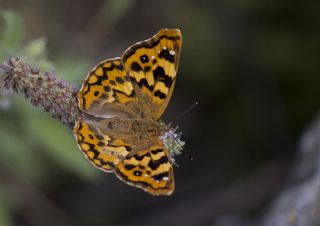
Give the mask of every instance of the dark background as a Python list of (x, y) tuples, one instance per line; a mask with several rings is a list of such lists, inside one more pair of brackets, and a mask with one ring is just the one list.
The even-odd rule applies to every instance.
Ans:
[[(0, 110), (0, 225), (75, 225), (82, 226), (97, 225), (207, 225), (222, 226), (241, 225), (234, 222), (252, 220), (258, 221), (285, 185), (291, 168), (296, 160), (296, 152), (301, 134), (318, 112), (320, 91), (319, 61), (320, 53), (320, 2), (310, 0), (297, 2), (269, 0), (256, 1), (214, 0), (160, 1), (140, 0), (76, 1), (0, 0), (0, 10), (11, 10), (24, 26), (17, 29), (22, 41), (11, 49), (2, 46), (1, 62), (16, 53), (33, 59), (34, 63), (57, 71), (59, 77), (69, 81), (78, 87), (94, 65), (106, 58), (120, 56), (125, 49), (136, 42), (150, 37), (162, 28), (179, 28), (182, 32), (184, 40), (178, 78), (174, 93), (163, 119), (167, 123), (196, 101), (200, 104), (177, 122), (186, 142), (183, 154), (176, 158), (179, 167), (175, 167), (176, 189), (170, 197), (153, 197), (138, 189), (126, 185), (112, 175), (104, 173), (94, 168), (77, 148), (71, 131), (49, 116), (43, 110), (33, 108), (23, 97), (3, 96), (11, 105)], [(5, 20), (0, 21), (0, 32), (5, 30)]]

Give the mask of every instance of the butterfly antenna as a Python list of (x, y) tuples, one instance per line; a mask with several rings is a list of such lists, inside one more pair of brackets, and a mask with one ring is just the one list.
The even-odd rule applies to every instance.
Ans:
[(198, 103), (197, 101), (188, 108), (173, 119), (169, 124), (170, 125), (172, 125), (172, 123), (180, 118), (190, 111), (199, 104)]
[(176, 138), (169, 130), (168, 132), (172, 137), (178, 144), (181, 148), (182, 150), (183, 148), (183, 146), (181, 144)]
[(176, 163), (174, 158), (170, 157), (171, 162), (176, 166), (178, 167), (180, 166)]

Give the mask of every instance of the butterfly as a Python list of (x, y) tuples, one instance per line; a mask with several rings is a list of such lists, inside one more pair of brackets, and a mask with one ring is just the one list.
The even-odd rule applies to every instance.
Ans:
[(86, 119), (76, 121), (73, 131), (79, 147), (91, 163), (98, 168), (106, 172), (112, 172), (121, 180), (130, 185), (141, 188), (152, 195), (170, 195), (174, 190), (173, 160), (170, 156), (169, 149), (161, 138), (173, 129), (159, 120), (166, 108), (174, 89), (182, 44), (182, 36), (180, 31), (176, 29), (162, 29), (151, 38), (133, 45), (124, 52), (121, 58), (108, 59), (98, 64), (88, 75), (78, 93), (78, 102), (80, 110), (91, 116)]

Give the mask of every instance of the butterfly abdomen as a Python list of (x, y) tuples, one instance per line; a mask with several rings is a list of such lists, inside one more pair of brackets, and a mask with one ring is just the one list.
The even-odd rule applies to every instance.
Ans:
[(132, 133), (132, 123), (130, 119), (126, 118), (118, 117), (113, 117), (115, 118), (104, 119), (98, 123), (100, 123), (100, 126), (104, 131), (113, 133), (122, 134), (128, 134)]

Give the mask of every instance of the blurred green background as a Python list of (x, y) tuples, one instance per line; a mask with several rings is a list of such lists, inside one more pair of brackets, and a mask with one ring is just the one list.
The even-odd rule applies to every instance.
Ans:
[[(150, 37), (162, 28), (177, 28), (181, 30), (184, 38), (181, 60), (175, 91), (163, 120), (168, 122), (196, 101), (200, 104), (177, 122), (182, 132), (186, 145), (183, 152), (176, 160), (180, 167), (175, 167), (176, 189), (173, 195), (166, 197), (153, 197), (140, 190), (126, 185), (112, 175), (103, 173), (92, 166), (78, 149), (71, 131), (40, 109), (33, 108), (22, 96), (16, 96), (2, 90), (0, 100), (0, 226), (21, 225), (76, 225), (80, 226), (125, 225), (222, 225), (223, 219), (245, 218), (250, 219), (260, 216), (273, 199), (281, 191), (295, 156), (299, 137), (318, 112), (320, 91), (320, 43), (320, 2), (308, 0), (299, 2), (268, 0), (254, 1), (210, 0), (167, 0), (159, 1), (149, 0), (43, 1), (39, 0), (9, 1), (0, 0), (0, 62), (12, 56), (23, 56), (43, 70), (55, 70), (60, 78), (67, 80), (80, 88), (81, 82), (98, 61), (119, 56), (130, 45)], [(231, 220), (223, 226), (233, 225)]]

